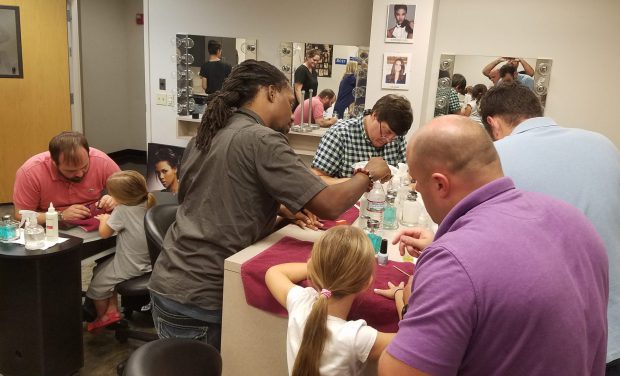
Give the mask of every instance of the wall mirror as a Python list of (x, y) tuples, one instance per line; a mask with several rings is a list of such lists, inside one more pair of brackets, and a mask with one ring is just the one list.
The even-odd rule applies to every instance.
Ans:
[(174, 74), (177, 80), (177, 111), (179, 115), (188, 115), (194, 113), (203, 114), (206, 96), (200, 75), (201, 67), (209, 60), (208, 41), (213, 40), (218, 41), (222, 46), (221, 60), (234, 67), (246, 59), (257, 59), (257, 43), (255, 39), (221, 37), (217, 36), (207, 36), (187, 34), (177, 34), (174, 40), (176, 47), (176, 56), (177, 70)]
[[(453, 55), (449, 54), (442, 54), (440, 58), (440, 64), (434, 115), (435, 116), (451, 113), (449, 94), (452, 85), (454, 74), (459, 74), (465, 77), (468, 87), (473, 87), (478, 84), (482, 84), (490, 88), (495, 84), (491, 79), (483, 74), (484, 69), (496, 82), (499, 77), (501, 67), (506, 64), (516, 65), (516, 73), (519, 79), (530, 88), (540, 99), (544, 109), (549, 88), (551, 74), (552, 60), (544, 58), (528, 58), (508, 56)], [(461, 108), (466, 105), (466, 101), (470, 99), (463, 93), (458, 93)]]
[[(294, 72), (303, 63), (306, 51), (315, 48), (321, 51), (321, 59), (316, 68), (318, 75), (318, 91), (325, 89), (332, 89), (338, 97), (340, 83), (345, 74), (347, 63), (354, 61), (358, 64), (355, 70), (355, 86), (352, 90), (353, 102), (347, 109), (347, 116), (357, 116), (363, 112), (365, 103), (366, 81), (368, 67), (369, 47), (338, 45), (319, 43), (287, 42), (281, 42), (279, 47), (280, 69), (290, 80), (292, 85), (294, 81)], [(328, 115), (332, 116), (333, 106), (327, 110)], [(344, 113), (338, 114), (340, 118), (344, 117)]]

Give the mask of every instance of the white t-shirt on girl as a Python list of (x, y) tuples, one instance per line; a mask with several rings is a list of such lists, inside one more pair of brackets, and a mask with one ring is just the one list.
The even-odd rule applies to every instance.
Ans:
[[(368, 326), (364, 320), (347, 321), (333, 316), (327, 316), (327, 327), (330, 333), (330, 337), (326, 342), (321, 359), (320, 372), (322, 376), (333, 376), (361, 375), (370, 351), (376, 340), (377, 330)], [(309, 287), (305, 288), (298, 286), (293, 286), (287, 296), (287, 309), (289, 316), (287, 335), (287, 357), (289, 376), (292, 372), (293, 366), (303, 338), (303, 332), (307, 318), (311, 311), (313, 303), (318, 299), (318, 292), (314, 289)]]

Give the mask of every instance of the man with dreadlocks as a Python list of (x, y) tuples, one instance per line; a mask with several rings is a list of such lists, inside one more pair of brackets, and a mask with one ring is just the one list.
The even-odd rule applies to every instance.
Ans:
[(366, 166), (344, 183), (328, 186), (308, 169), (291, 148), (286, 137), (291, 125), (291, 106), (294, 96), (287, 79), (277, 68), (266, 62), (247, 60), (233, 69), (220, 91), (212, 96), (204, 115), (197, 136), (189, 142), (183, 158), (178, 197), (180, 205), (175, 220), (166, 236), (162, 251), (154, 267), (149, 286), (152, 295), (154, 320), (160, 337), (198, 338), (219, 348), (220, 343), (223, 291), (224, 259), (272, 233), (278, 211), (286, 209), (292, 213), (308, 210), (320, 217), (334, 219), (350, 208), (375, 180), (388, 180), (391, 172), (382, 158), (372, 158)]

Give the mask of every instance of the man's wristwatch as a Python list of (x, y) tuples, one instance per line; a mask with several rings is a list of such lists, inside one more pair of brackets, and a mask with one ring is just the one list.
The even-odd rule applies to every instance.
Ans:
[(60, 211), (58, 213), (58, 219), (59, 221), (63, 221), (64, 219), (63, 213), (64, 212)]

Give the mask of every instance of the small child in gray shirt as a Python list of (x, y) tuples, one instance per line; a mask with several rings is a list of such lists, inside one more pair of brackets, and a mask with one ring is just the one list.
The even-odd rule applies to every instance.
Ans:
[(115, 172), (108, 179), (106, 185), (109, 194), (118, 204), (111, 214), (102, 214), (95, 217), (100, 221), (99, 230), (100, 236), (105, 239), (117, 232), (116, 251), (114, 257), (107, 260), (95, 268), (93, 278), (85, 295), (93, 300), (98, 317), (93, 322), (88, 324), (89, 331), (118, 322), (121, 318), (118, 308), (115, 286), (119, 283), (152, 271), (152, 267), (147, 247), (144, 225), (144, 219), (147, 209), (155, 205), (155, 197), (147, 191), (145, 178), (139, 173), (131, 170)]

